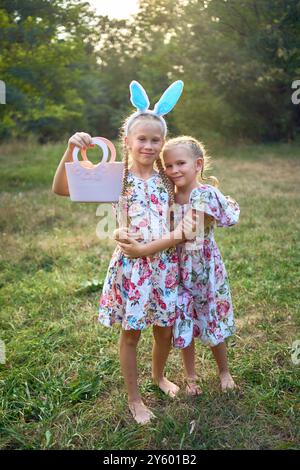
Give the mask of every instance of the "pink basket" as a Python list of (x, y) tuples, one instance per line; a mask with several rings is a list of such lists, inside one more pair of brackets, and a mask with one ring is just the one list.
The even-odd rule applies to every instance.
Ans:
[[(70, 196), (70, 200), (78, 202), (118, 202), (121, 192), (124, 163), (119, 162), (115, 162), (116, 152), (114, 145), (108, 139), (101, 137), (94, 137), (91, 141), (102, 149), (103, 153), (102, 161), (95, 165), (87, 159), (86, 151), (82, 149), (81, 153), (83, 161), (78, 160), (79, 147), (75, 147), (72, 154), (73, 162), (69, 162), (65, 163), (67, 177)], [(109, 153), (108, 148), (110, 151), (110, 161), (107, 161)]]

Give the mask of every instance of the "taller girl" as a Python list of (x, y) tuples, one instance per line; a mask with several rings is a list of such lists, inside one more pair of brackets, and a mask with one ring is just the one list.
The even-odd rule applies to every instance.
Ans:
[[(153, 415), (143, 402), (138, 389), (137, 356), (137, 346), (142, 330), (152, 324), (154, 340), (152, 362), (152, 379), (167, 394), (175, 396), (179, 389), (163, 375), (171, 344), (172, 326), (174, 324), (178, 282), (178, 258), (174, 248), (167, 249), (154, 256), (128, 259), (117, 246), (113, 254), (107, 273), (100, 302), (99, 313), (99, 322), (110, 327), (116, 322), (121, 324), (122, 328), (120, 340), (120, 362), (128, 394), (129, 407), (136, 421), (140, 423), (147, 423)], [(138, 110), (126, 119), (122, 129), (125, 167), (122, 194), (118, 207), (120, 218), (120, 225), (124, 227), (124, 213), (130, 232), (138, 232), (144, 243), (160, 238), (169, 232), (168, 221), (169, 204), (173, 202), (172, 197), (173, 193), (171, 184), (165, 174), (160, 155), (167, 132), (166, 123), (162, 115), (167, 113), (174, 107), (182, 92), (183, 82), (179, 80), (169, 87), (155, 106), (153, 111), (149, 111), (149, 102), (146, 91), (134, 80), (130, 85), (132, 103)], [(158, 171), (153, 169), (155, 163)]]

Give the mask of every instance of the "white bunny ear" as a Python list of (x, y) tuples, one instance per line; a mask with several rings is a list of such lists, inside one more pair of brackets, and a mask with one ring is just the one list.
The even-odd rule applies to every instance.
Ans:
[(156, 114), (161, 116), (166, 114), (171, 111), (176, 104), (181, 95), (183, 88), (184, 84), (182, 80), (178, 80), (168, 87), (168, 88), (163, 94), (160, 99), (155, 105), (153, 112)]
[(149, 109), (150, 103), (147, 95), (146, 92), (142, 86), (136, 81), (132, 81), (130, 84), (130, 89), (131, 95), (130, 99), (133, 106), (137, 108), (140, 111), (145, 111)]

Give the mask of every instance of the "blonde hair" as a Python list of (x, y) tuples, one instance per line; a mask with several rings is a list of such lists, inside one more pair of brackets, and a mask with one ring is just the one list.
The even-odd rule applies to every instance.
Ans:
[[(128, 135), (133, 124), (142, 121), (150, 120), (160, 124), (162, 131), (162, 135), (164, 138), (165, 131), (161, 122), (158, 117), (149, 113), (142, 113), (133, 120), (132, 119), (132, 115), (128, 116), (124, 122), (121, 129), (121, 139), (123, 154), (124, 168), (122, 184), (122, 188), (121, 195), (125, 197), (126, 193), (128, 184), (129, 164), (129, 152), (127, 146), (125, 142), (125, 136)], [(160, 154), (158, 158), (155, 162), (157, 169), (162, 179), (164, 185), (168, 193), (169, 197), (170, 204), (173, 204), (174, 200), (174, 195), (173, 186), (171, 182), (165, 173), (163, 165)]]
[(175, 138), (169, 139), (166, 143), (163, 148), (163, 155), (168, 151), (175, 147), (180, 146), (184, 147), (190, 150), (191, 155), (194, 159), (201, 158), (203, 163), (200, 174), (197, 178), (198, 181), (204, 183), (209, 183), (214, 186), (218, 187), (219, 183), (217, 178), (213, 176), (206, 176), (204, 173), (211, 169), (211, 158), (206, 151), (203, 143), (190, 136), (180, 136)]

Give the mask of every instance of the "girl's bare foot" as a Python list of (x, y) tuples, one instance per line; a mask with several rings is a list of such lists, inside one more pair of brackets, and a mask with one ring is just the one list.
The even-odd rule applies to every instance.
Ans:
[(236, 387), (236, 385), (229, 371), (224, 371), (226, 372), (222, 372), (219, 374), (221, 383), (221, 388), (222, 392), (224, 392), (235, 389)]
[(147, 408), (145, 404), (141, 401), (137, 401), (135, 402), (129, 402), (128, 405), (133, 417), (138, 424), (145, 424), (149, 423), (151, 419), (155, 417), (155, 416), (151, 411), (151, 410)]
[(187, 384), (186, 389), (186, 394), (190, 396), (197, 396), (202, 394), (202, 392), (201, 388), (197, 385), (195, 377), (191, 379), (186, 379)]
[(153, 378), (154, 383), (166, 394), (173, 398), (176, 396), (179, 391), (179, 387), (175, 384), (170, 381), (165, 377), (164, 377), (160, 379), (155, 379)]

